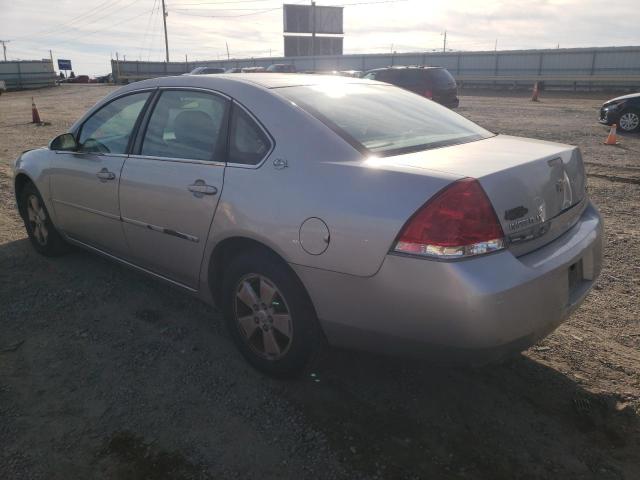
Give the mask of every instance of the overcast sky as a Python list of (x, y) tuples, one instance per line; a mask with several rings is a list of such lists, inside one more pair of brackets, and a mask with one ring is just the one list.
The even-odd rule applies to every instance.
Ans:
[[(574, 47), (640, 45), (640, 0), (450, 0), (446, 1), (408, 0), (318, 0), (317, 5), (344, 5), (344, 53), (427, 51), (442, 48), (444, 29), (448, 32), (448, 48), (455, 50), (493, 50), (497, 39), (498, 49)], [(12, 40), (7, 45), (7, 59), (47, 59), (51, 48), (54, 58), (71, 59), (76, 74), (102, 74), (110, 71), (110, 59), (116, 52), (130, 60), (164, 60), (164, 46), (160, 0), (0, 0), (0, 40)], [(166, 0), (171, 61), (183, 61), (187, 53), (190, 61), (226, 58), (226, 41), (234, 58), (279, 56), (283, 53), (281, 0)], [(285, 3), (311, 3), (303, 0), (292, 0)]]

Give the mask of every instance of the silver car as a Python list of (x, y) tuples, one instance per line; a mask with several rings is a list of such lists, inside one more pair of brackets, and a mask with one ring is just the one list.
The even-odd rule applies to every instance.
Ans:
[(581, 303), (601, 270), (602, 220), (587, 196), (581, 151), (572, 146), (494, 134), (423, 97), (387, 84), (345, 77), (272, 73), (169, 77), (133, 83), (107, 96), (48, 147), (25, 152), (15, 162), (15, 189), (18, 206), (34, 248), (44, 255), (57, 255), (72, 243), (172, 283), (223, 309), (232, 337), (247, 360), (260, 370), (279, 377), (300, 373), (323, 343), (344, 347), (475, 362), (493, 361), (524, 349), (553, 330)]

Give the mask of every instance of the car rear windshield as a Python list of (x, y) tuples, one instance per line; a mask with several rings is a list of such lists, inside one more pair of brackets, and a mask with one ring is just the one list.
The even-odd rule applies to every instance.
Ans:
[(446, 108), (411, 92), (389, 85), (332, 82), (320, 85), (278, 88), (279, 93), (324, 123), (360, 151), (386, 156), (475, 141), (492, 136), (493, 134)]
[(456, 84), (454, 77), (445, 69), (427, 69), (426, 71), (427, 77), (434, 87), (438, 87), (442, 88), (450, 86), (455, 86)]

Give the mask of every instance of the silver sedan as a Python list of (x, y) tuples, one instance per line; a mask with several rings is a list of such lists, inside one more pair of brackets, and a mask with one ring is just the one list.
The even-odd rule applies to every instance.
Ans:
[(495, 134), (426, 99), (396, 87), (372, 81), (330, 76), (269, 74), (223, 75), (157, 78), (128, 85), (103, 99), (47, 147), (24, 152), (15, 162), (15, 190), (19, 210), (34, 248), (44, 255), (59, 255), (72, 243), (174, 284), (223, 309), (232, 337), (249, 362), (268, 374), (284, 376), (302, 372), (322, 343), (351, 348), (478, 362), (493, 361), (524, 349), (553, 330), (581, 303), (601, 269), (602, 221), (587, 195), (581, 151), (572, 146)]

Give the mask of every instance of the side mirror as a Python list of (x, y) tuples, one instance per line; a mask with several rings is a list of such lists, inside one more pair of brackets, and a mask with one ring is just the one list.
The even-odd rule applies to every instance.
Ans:
[(49, 149), (55, 151), (77, 151), (78, 147), (78, 143), (72, 133), (65, 133), (56, 137), (50, 141), (49, 145)]

